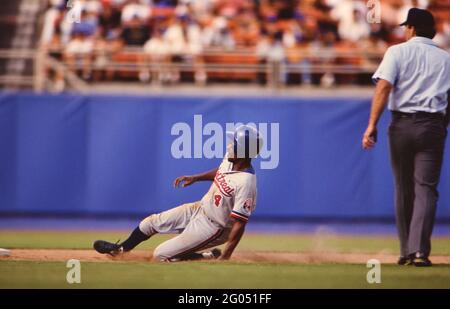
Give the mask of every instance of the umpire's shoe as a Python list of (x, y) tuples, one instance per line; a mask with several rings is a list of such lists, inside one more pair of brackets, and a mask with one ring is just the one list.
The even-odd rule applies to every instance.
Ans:
[(93, 245), (94, 249), (98, 252), (102, 254), (108, 254), (112, 256), (115, 256), (123, 252), (123, 250), (122, 246), (117, 243), (112, 243), (102, 240), (96, 240)]
[(400, 256), (397, 262), (398, 265), (406, 266), (413, 265), (412, 260), (412, 258), (408, 256), (409, 257), (401, 256)]
[(428, 267), (432, 266), (432, 262), (422, 253), (420, 252), (416, 252), (416, 253), (411, 255), (411, 260), (413, 265), (417, 267)]

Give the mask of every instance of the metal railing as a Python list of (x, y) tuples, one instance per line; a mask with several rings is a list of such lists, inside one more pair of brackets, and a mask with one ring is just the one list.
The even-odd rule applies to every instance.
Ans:
[[(306, 48), (286, 50), (284, 61), (270, 61), (262, 62), (256, 54), (254, 49), (240, 49), (225, 52), (220, 49), (207, 49), (199, 56), (187, 55), (181, 55), (184, 60), (180, 62), (162, 61), (155, 61), (140, 48), (132, 48), (126, 47), (118, 50), (95, 49), (90, 56), (89, 70), (93, 71), (106, 70), (117, 72), (128, 72), (157, 74), (166, 71), (193, 72), (200, 71), (207, 75), (217, 76), (221, 74), (227, 78), (233, 79), (233, 74), (242, 74), (253, 75), (249, 79), (257, 79), (256, 75), (263, 75), (269, 87), (278, 87), (284, 83), (282, 75), (295, 73), (300, 74), (314, 74), (327, 73), (348, 75), (374, 72), (384, 51), (341, 50), (332, 48)], [(62, 78), (69, 88), (79, 92), (88, 92), (92, 81), (88, 83), (78, 76), (76, 71), (84, 69), (85, 64), (79, 62), (71, 63), (64, 57), (64, 51), (60, 49), (47, 49), (39, 48), (35, 50), (0, 50), (0, 59), (30, 59), (34, 62), (33, 76), (0, 76), (0, 85), (22, 85), (32, 87), (36, 91), (48, 90), (48, 85), (52, 83), (51, 76), (57, 74)], [(133, 60), (117, 60), (118, 55), (130, 55)], [(102, 63), (94, 60), (99, 57), (103, 57)], [(199, 58), (203, 59), (199, 64), (195, 59)], [(52, 57), (56, 54), (60, 54), (61, 58)], [(220, 61), (216, 60), (219, 55), (223, 59)], [(225, 60), (230, 56), (232, 60)]]
[(6, 61), (15, 60), (28, 60), (32, 61), (33, 65), (32, 75), (22, 75), (0, 74), (0, 86), (6, 88), (12, 86), (22, 86), (31, 88), (38, 92), (46, 90), (47, 75), (45, 71), (50, 70), (58, 71), (68, 83), (73, 90), (80, 92), (87, 92), (89, 87), (85, 82), (81, 79), (65, 65), (59, 61), (49, 56), (45, 51), (40, 49), (36, 50), (26, 49), (0, 49), (0, 60)]
[[(170, 71), (194, 73), (200, 71), (207, 76), (217, 76), (222, 74), (227, 79), (236, 79), (231, 75), (247, 74), (246, 79), (251, 79), (249, 75), (265, 75), (270, 86), (276, 87), (284, 83), (282, 75), (291, 74), (314, 74), (327, 73), (348, 75), (355, 74), (374, 73), (384, 51), (369, 50), (365, 51), (355, 49), (351, 50), (341, 50), (333, 48), (304, 48), (287, 50), (285, 60), (280, 62), (274, 61), (260, 61), (254, 49), (242, 48), (231, 51), (224, 51), (220, 49), (207, 49), (200, 55), (192, 55), (188, 54), (180, 55), (183, 60), (179, 61), (161, 60), (151, 59), (151, 55), (145, 53), (142, 48), (125, 47), (119, 50), (109, 49), (94, 49), (89, 56), (89, 71), (109, 71), (123, 73), (133, 72), (138, 74), (144, 72), (155, 75)], [(51, 54), (61, 54), (61, 64), (66, 72), (83, 70), (87, 65), (79, 61), (71, 62), (65, 60), (63, 49), (52, 49)], [(80, 88), (89, 87), (86, 83), (71, 77)], [(95, 60), (99, 58), (103, 60), (99, 62)], [(219, 56), (223, 60), (217, 60)], [(123, 59), (119, 60), (120, 54)]]
[[(28, 60), (35, 61), (35, 56), (34, 51), (30, 50), (17, 49), (0, 49), (0, 60), (6, 61), (15, 60)], [(14, 75), (9, 74), (8, 75), (6, 71), (5, 74), (0, 74), (0, 85), (5, 86), (11, 85), (18, 86), (16, 85), (23, 86), (30, 86), (30, 87), (34, 85), (34, 76)]]

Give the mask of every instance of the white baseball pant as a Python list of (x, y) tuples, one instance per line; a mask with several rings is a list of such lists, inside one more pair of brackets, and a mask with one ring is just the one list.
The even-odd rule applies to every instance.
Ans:
[(139, 223), (139, 228), (144, 234), (151, 236), (157, 233), (166, 234), (179, 233), (179, 235), (160, 244), (153, 252), (153, 259), (157, 261), (171, 261), (182, 260), (183, 256), (223, 244), (227, 241), (230, 230), (222, 227), (210, 219), (205, 215), (201, 206), (201, 202), (188, 203), (157, 214), (150, 215)]

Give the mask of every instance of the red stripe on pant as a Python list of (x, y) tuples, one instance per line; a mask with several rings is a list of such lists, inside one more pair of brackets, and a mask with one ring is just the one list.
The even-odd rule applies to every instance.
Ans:
[(193, 248), (189, 249), (174, 256), (170, 258), (169, 259), (169, 260), (173, 259), (180, 258), (185, 255), (195, 252), (205, 246), (209, 243), (217, 239), (222, 235), (223, 231), (223, 229), (219, 229), (214, 235), (205, 241), (198, 245)]

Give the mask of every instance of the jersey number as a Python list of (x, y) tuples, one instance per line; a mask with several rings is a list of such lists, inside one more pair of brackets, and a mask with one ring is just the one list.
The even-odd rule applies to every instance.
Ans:
[(222, 197), (221, 195), (215, 195), (214, 198), (214, 202), (217, 207), (221, 206), (220, 205), (220, 204)]

